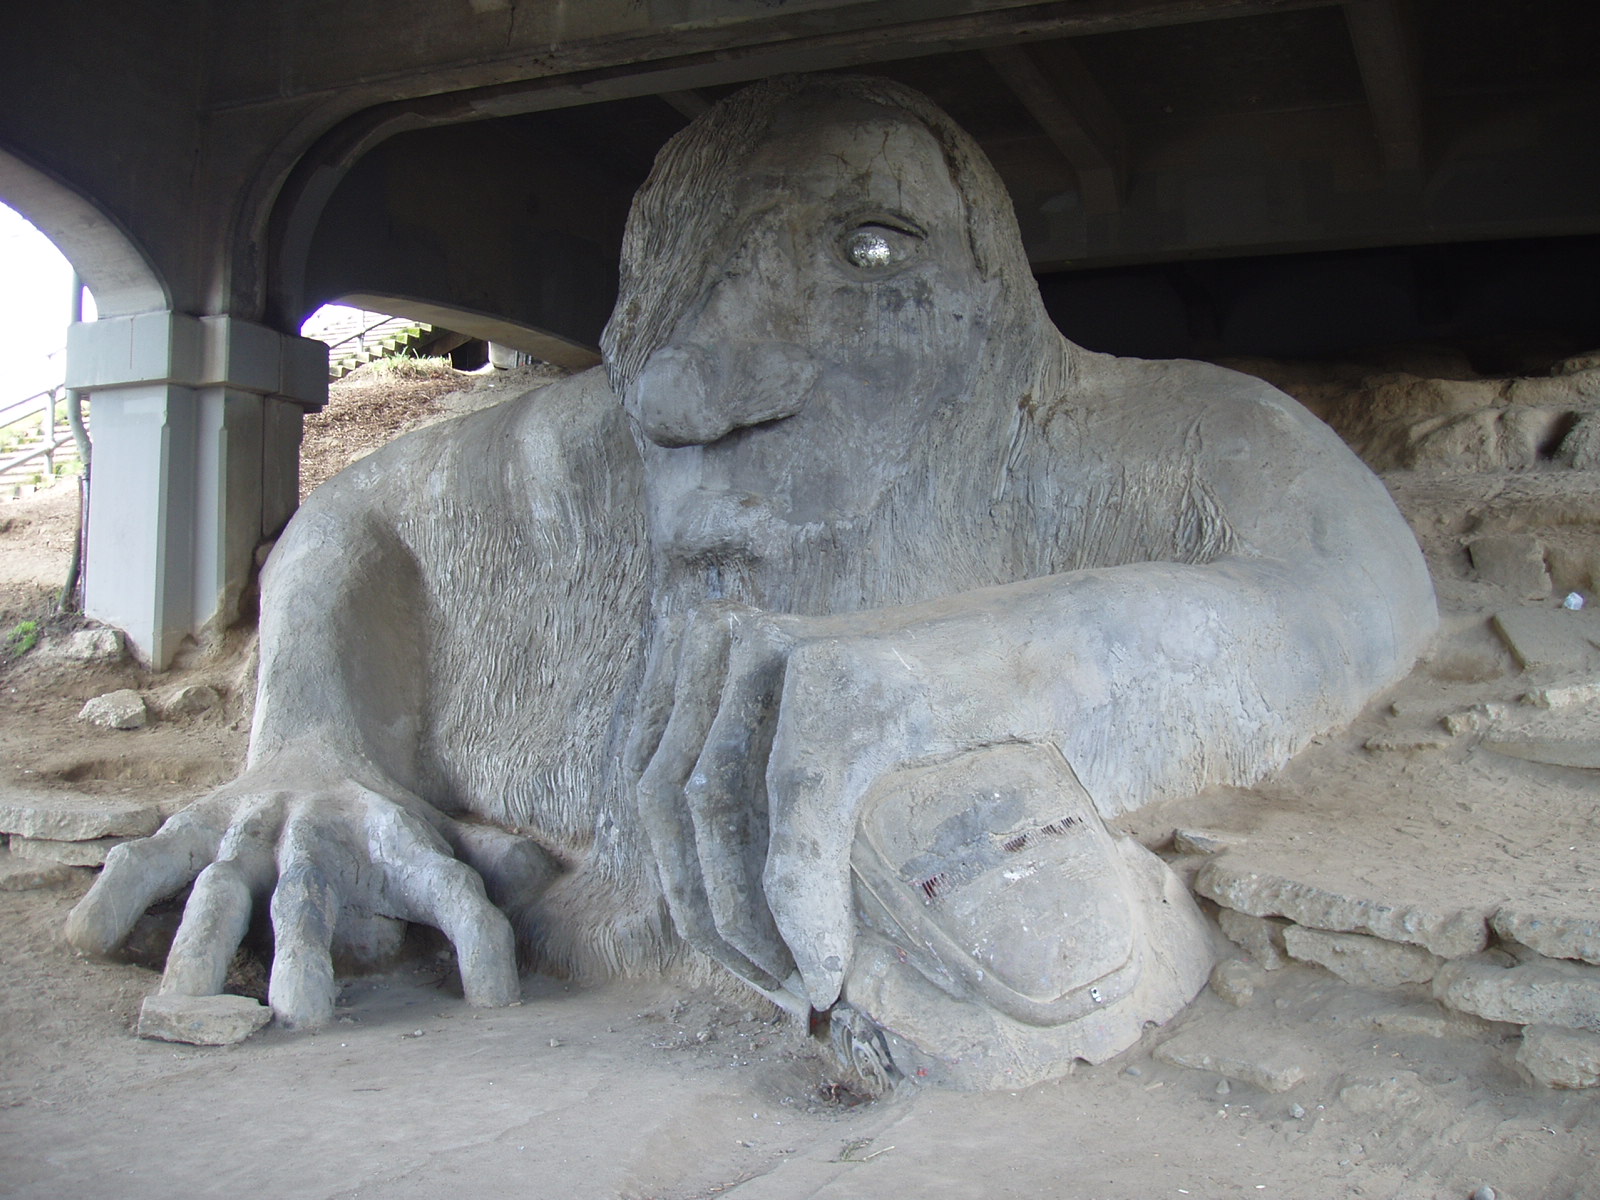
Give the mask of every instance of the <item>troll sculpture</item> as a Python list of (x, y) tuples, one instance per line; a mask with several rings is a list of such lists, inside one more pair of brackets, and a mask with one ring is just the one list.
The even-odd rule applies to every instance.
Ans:
[(259, 696), (246, 773), (143, 840), (117, 849), (68, 928), (79, 948), (112, 949), (147, 905), (193, 884), (160, 986), (176, 994), (215, 994), (254, 912), (271, 912), (270, 1003), (281, 1023), (310, 1028), (331, 1018), (336, 952), (380, 955), (406, 921), (435, 925), (453, 942), (467, 1000), (494, 1006), (517, 998), (516, 929), (535, 963), (577, 975), (695, 970), (735, 977), (798, 1014), (826, 1014), (836, 1043), (867, 1075), (903, 1072), (962, 1086), (1014, 1085), (1117, 1052), (1188, 1002), (1210, 969), (1208, 930), (1185, 890), (1157, 858), (1104, 822), (1153, 800), (1258, 779), (1407, 671), (1437, 622), (1431, 585), (1414, 541), (1381, 485), (1327, 429), (1270, 386), (1206, 364), (1115, 359), (1067, 343), (1044, 315), (1004, 188), (973, 142), (923, 97), (880, 79), (771, 80), (726, 99), (667, 144), (632, 207), (603, 369), (398, 441), (322, 487), (288, 527), (265, 570)]

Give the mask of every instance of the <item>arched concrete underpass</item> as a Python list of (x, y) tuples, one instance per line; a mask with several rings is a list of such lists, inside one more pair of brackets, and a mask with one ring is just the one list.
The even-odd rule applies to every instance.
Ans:
[(171, 311), (170, 288), (138, 245), (95, 202), (0, 147), (0, 198), (52, 239), (95, 297), (99, 319), (68, 329), (67, 386), (93, 394), (96, 456), (90, 487), (83, 601), (87, 614), (124, 630), (143, 658), (163, 666), (192, 633), (234, 619), (255, 546), (286, 522), (296, 502), (296, 462), (302, 404), (326, 395), (326, 351), (319, 345), (224, 317), (199, 318)]
[[(1600, 91), (1591, 63), (1600, 12), (1589, 0), (1547, 0), (1534, 7), (1484, 0), (813, 0), (758, 6), (727, 0), (599, 0), (581, 5), (290, 0), (248, 6), (205, 0), (77, 0), (34, 8), (8, 31), (9, 69), (0, 75), (0, 146), (100, 214), (81, 228), (83, 247), (109, 227), (123, 237), (79, 264), (108, 319), (73, 339), (73, 380), (96, 391), (98, 419), (126, 400), (126, 438), (101, 419), (101, 463), (124, 453), (143, 463), (114, 503), (155, 533), (99, 538), (127, 552), (89, 563), (91, 597), (121, 578), (116, 606), (94, 601), (153, 662), (165, 662), (185, 638), (230, 619), (256, 544), (291, 510), (300, 413), (319, 404), (326, 378), (317, 348), (292, 336), (304, 314), (325, 299), (362, 294), (464, 315), (477, 332), (551, 358), (589, 349), (608, 306), (622, 211), (656, 147), (689, 117), (741, 83), (785, 71), (862, 70), (891, 75), (927, 92), (984, 145), (1013, 194), (1031, 259), (1040, 272), (1102, 272), (1062, 308), (1104, 313), (1091, 292), (1136, 315), (1147, 294), (1189, 346), (1245, 329), (1250, 304), (1274, 318), (1273, 289), (1296, 288), (1268, 271), (1205, 271), (1208, 260), (1385, 251), (1491, 241), (1507, 247), (1600, 235), (1600, 156), (1592, 148)], [(1389, 310), (1434, 319), (1438, 296), (1374, 262), (1313, 273), (1330, 297), (1374, 279)], [(0, 189), (71, 252), (73, 220), (9, 184)], [(1113, 283), (1111, 272), (1167, 272)]]

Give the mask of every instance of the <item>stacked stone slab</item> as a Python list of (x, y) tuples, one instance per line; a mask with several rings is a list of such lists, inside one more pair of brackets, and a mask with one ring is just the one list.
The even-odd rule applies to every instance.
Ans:
[[(25, 793), (0, 791), (0, 832), (9, 839), (9, 852), (0, 851), (0, 890), (22, 890), (66, 885), (88, 873), (81, 869), (100, 867), (111, 848), (130, 839), (154, 833), (167, 813), (153, 803), (122, 798), (102, 798), (73, 794)], [(248, 997), (233, 995), (189, 996), (168, 991), (164, 988), (144, 1000), (137, 1028), (140, 1037), (199, 1045), (228, 1045), (242, 1040), (271, 1022), (271, 1009)]]
[[(1600, 767), (1600, 358), (1587, 353), (1519, 378), (1481, 378), (1463, 361), (1445, 369), (1267, 364), (1259, 372), (1319, 412), (1383, 476), (1426, 551), (1444, 612), (1444, 643), (1492, 630), (1508, 654), (1477, 702), (1441, 716), (1428, 700), (1401, 699), (1389, 709), (1395, 719), (1363, 742), (1368, 753), (1424, 762), (1484, 753), (1564, 772)], [(1425, 881), (1418, 861), (1418, 884), (1326, 869), (1309, 854), (1302, 864), (1281, 837), (1251, 846), (1210, 848), (1174, 837), (1175, 852), (1211, 852), (1194, 877), (1195, 890), (1219, 904), (1221, 931), (1264, 970), (1296, 961), (1317, 965), (1356, 985), (1406, 993), (1408, 1021), (1418, 1027), (1483, 1036), (1495, 1022), (1523, 1028), (1517, 1059), (1539, 1082), (1560, 1087), (1600, 1086), (1600, 899), (1580, 866), (1564, 879), (1557, 868), (1523, 858), (1476, 901), (1463, 890)], [(1581, 797), (1581, 785), (1569, 775), (1548, 777), (1551, 786)]]
[[(7, 790), (0, 793), (0, 833), (8, 836), (11, 870), (17, 881), (9, 886), (45, 886), (72, 878), (69, 868), (99, 867), (112, 847), (134, 837), (146, 836), (156, 831), (163, 814), (155, 804), (135, 799)], [(29, 864), (34, 874), (44, 871), (36, 883), (24, 884), (19, 864)]]
[(1356, 985), (1378, 989), (1427, 988), (1434, 1000), (1452, 1012), (1523, 1027), (1517, 1060), (1540, 1084), (1571, 1088), (1600, 1086), (1600, 903), (1589, 909), (1508, 902), (1474, 910), (1435, 910), (1397, 898), (1340, 891), (1252, 867), (1247, 851), (1231, 850), (1208, 861), (1195, 876), (1195, 891), (1219, 905), (1221, 930), (1264, 969), (1275, 969), (1292, 960), (1318, 965)]

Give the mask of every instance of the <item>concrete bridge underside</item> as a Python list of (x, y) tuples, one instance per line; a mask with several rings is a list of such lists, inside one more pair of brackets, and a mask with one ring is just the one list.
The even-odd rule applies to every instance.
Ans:
[(751, 80), (786, 71), (853, 70), (891, 75), (927, 92), (980, 140), (1012, 190), (1029, 252), (1069, 336), (1159, 355), (1231, 347), (1310, 353), (1382, 338), (1484, 332), (1520, 323), (1600, 339), (1592, 281), (1600, 244), (1600, 77), (1591, 64), (1600, 13), (1589, 0), (1101, 0), (587, 0), (582, 4), (535, 0), (60, 0), (11, 22), (0, 72), (0, 196), (52, 236), (93, 288), (103, 320), (72, 331), (68, 371), (96, 397), (97, 442), (86, 596), (91, 613), (126, 629), (148, 660), (164, 665), (185, 640), (232, 620), (258, 545), (294, 508), (300, 416), (326, 395), (320, 345), (294, 336), (304, 315), (326, 300), (357, 296), (574, 367), (588, 363), (611, 302), (625, 206), (662, 142), (717, 97)]

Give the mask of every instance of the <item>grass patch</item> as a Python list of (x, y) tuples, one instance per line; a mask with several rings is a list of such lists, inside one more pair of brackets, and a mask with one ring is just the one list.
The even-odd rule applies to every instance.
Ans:
[(376, 359), (365, 366), (364, 372), (368, 377), (375, 376), (407, 381), (453, 376), (457, 374), (448, 357), (420, 357), (404, 355), (392, 355)]
[(19, 658), (33, 650), (39, 641), (40, 627), (37, 621), (29, 619), (20, 621), (12, 627), (6, 636), (4, 645), (6, 655), (11, 658)]

